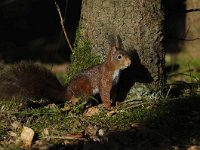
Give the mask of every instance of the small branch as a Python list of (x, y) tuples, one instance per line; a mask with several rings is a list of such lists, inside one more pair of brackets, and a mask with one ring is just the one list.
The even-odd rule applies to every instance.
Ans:
[(184, 37), (183, 38), (170, 36), (169, 38), (173, 40), (184, 41), (188, 42), (193, 41), (200, 40), (200, 38), (199, 37), (195, 38), (187, 38), (189, 39), (184, 38), (187, 36), (188, 31), (187, 29), (186, 36)]
[(149, 104), (156, 104), (153, 102), (142, 102), (140, 103), (126, 107), (125, 109), (122, 109), (116, 112), (121, 112), (127, 110), (136, 108)]
[(188, 39), (181, 39), (181, 38), (178, 40), (187, 41), (191, 41), (200, 40), (200, 38), (196, 38)]
[(200, 9), (196, 8), (198, 9), (191, 9), (185, 10), (186, 13), (195, 12), (196, 12), (200, 11)]
[(199, 80), (198, 77), (195, 76), (190, 74), (180, 72), (176, 73), (172, 73), (167, 76), (169, 77), (181, 75), (190, 77), (196, 80), (197, 82)]
[(77, 137), (67, 136), (46, 136), (41, 138), (46, 139), (58, 139), (71, 140), (82, 140), (86, 141), (86, 139), (81, 137)]
[(62, 27), (62, 29), (63, 31), (67, 42), (71, 51), (73, 52), (73, 49), (68, 37), (64, 24), (64, 19), (62, 17), (60, 9), (57, 3), (55, 2), (56, 7), (59, 14), (60, 19), (60, 23)]

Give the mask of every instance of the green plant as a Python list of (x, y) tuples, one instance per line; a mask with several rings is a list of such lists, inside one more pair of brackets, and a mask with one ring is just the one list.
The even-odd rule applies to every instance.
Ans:
[(80, 25), (78, 29), (77, 29), (75, 42), (74, 43), (74, 47), (73, 51), (71, 55), (71, 63), (68, 70), (67, 69), (67, 74), (66, 81), (64, 82), (68, 82), (74, 74), (75, 74), (81, 71), (82, 70), (87, 68), (93, 65), (95, 65), (99, 63), (100, 61), (99, 57), (95, 56), (91, 51), (91, 42), (87, 39), (83, 39), (81, 36), (81, 29)]

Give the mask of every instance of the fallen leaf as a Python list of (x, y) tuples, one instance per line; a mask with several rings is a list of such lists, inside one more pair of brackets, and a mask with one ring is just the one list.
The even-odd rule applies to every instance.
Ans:
[(16, 121), (14, 121), (11, 125), (15, 130), (19, 128), (21, 128), (21, 123)]
[(199, 150), (200, 148), (200, 147), (198, 147), (194, 145), (195, 146), (190, 146), (190, 147), (186, 149), (188, 150)]
[(139, 123), (134, 123), (130, 125), (132, 126), (130, 127), (137, 129), (141, 126), (140, 125)]
[(84, 117), (87, 117), (97, 115), (99, 112), (99, 108), (95, 107), (91, 107), (87, 109), (83, 114)]
[(49, 136), (49, 132), (48, 128), (44, 128), (43, 132), (42, 133), (43, 136)]
[(157, 104), (155, 103), (150, 104), (148, 107), (147, 105), (147, 109), (151, 109), (149, 110), (156, 108), (157, 106)]
[(75, 139), (84, 138), (84, 135), (82, 131), (81, 133), (78, 133), (68, 134), (64, 136), (72, 139)]
[(70, 100), (73, 105), (75, 105), (79, 103), (79, 99), (74, 96), (72, 96)]
[(17, 137), (17, 134), (15, 132), (11, 131), (10, 130), (9, 135), (12, 137)]
[(96, 136), (98, 131), (98, 127), (96, 126), (94, 126), (90, 124), (86, 127), (85, 132), (85, 134), (88, 135), (92, 136)]
[(32, 141), (35, 133), (34, 132), (31, 128), (24, 126), (22, 130), (20, 138), (23, 143), (23, 146), (28, 147), (30, 147), (32, 145)]
[(49, 142), (45, 140), (37, 140), (39, 141), (35, 141), (31, 148), (31, 150), (47, 150), (52, 148), (53, 147), (53, 143)]
[(82, 124), (83, 123), (78, 120), (75, 120), (73, 124), (73, 129), (77, 130), (77, 128), (80, 128)]
[(109, 117), (110, 117), (114, 115), (115, 113), (116, 115), (116, 111), (114, 110), (110, 111), (107, 113), (108, 118)]
[(59, 107), (55, 104), (53, 103), (51, 104), (49, 104), (45, 107), (51, 109), (55, 109)]
[(65, 103), (64, 108), (61, 110), (66, 112), (71, 110), (71, 106)]

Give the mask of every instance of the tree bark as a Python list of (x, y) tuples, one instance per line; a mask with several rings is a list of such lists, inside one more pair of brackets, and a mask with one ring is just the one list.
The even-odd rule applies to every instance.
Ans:
[[(131, 52), (133, 59), (132, 65), (128, 70), (124, 71), (120, 80), (121, 89), (121, 93), (128, 93), (128, 90), (130, 98), (140, 98), (145, 96), (152, 97), (156, 97), (160, 96), (164, 81), (165, 81), (164, 68), (164, 57), (162, 39), (163, 41), (163, 21), (164, 17), (162, 9), (161, 0), (147, 0), (149, 1), (141, 0), (83, 0), (82, 3), (81, 17), (80, 21), (81, 31), (81, 40), (88, 39), (90, 40), (92, 47), (92, 52), (100, 57), (103, 61), (107, 55), (110, 45), (109, 46), (108, 36), (112, 34), (113, 35), (119, 35), (121, 39), (125, 49)], [(125, 96), (122, 94), (122, 98)]]
[(185, 32), (186, 34), (184, 44), (184, 49), (186, 49), (186, 53), (187, 53), (189, 57), (187, 58), (194, 59), (199, 59), (200, 57), (199, 53), (200, 41), (200, 25), (199, 27), (200, 21), (200, 14), (199, 16), (200, 10), (200, 1), (198, 0), (186, 0), (186, 11), (187, 9), (185, 24), (186, 22), (186, 28)]

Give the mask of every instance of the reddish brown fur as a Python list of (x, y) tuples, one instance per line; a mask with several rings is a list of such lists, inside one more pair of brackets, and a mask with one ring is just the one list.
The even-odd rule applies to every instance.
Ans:
[[(116, 78), (113, 78), (114, 73), (121, 70), (126, 68), (127, 67), (131, 64), (131, 61), (129, 56), (124, 50), (120, 49), (117, 50), (116, 47), (112, 47), (109, 53), (107, 60), (102, 64), (91, 67), (83, 71), (79, 74), (74, 77), (69, 83), (66, 88), (66, 96), (69, 100), (72, 96), (74, 96), (78, 98), (83, 96), (84, 100), (88, 100), (88, 99), (90, 95), (94, 95), (93, 90), (95, 90), (99, 92), (102, 101), (105, 107), (108, 109), (111, 107), (110, 97), (110, 93), (112, 86), (114, 80), (119, 80), (117, 79), (119, 75), (116, 76)], [(118, 56), (119, 57), (120, 55), (121, 59), (119, 60)]]
[(44, 68), (30, 63), (22, 63), (16, 64), (10, 68), (4, 69), (1, 71), (0, 78), (0, 99), (10, 99), (14, 97), (21, 97), (39, 99), (47, 99), (56, 102), (60, 103), (72, 98), (83, 98), (86, 102), (89, 98), (89, 96), (99, 93), (105, 108), (109, 109), (111, 107), (110, 94), (111, 89), (113, 84), (117, 83), (119, 76), (119, 71), (128, 67), (131, 63), (130, 58), (126, 51), (117, 48), (113, 46), (110, 51), (106, 61), (99, 65), (93, 66), (89, 68), (74, 76), (70, 82), (64, 88), (60, 83), (55, 76), (51, 72)]

